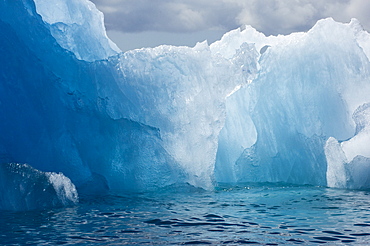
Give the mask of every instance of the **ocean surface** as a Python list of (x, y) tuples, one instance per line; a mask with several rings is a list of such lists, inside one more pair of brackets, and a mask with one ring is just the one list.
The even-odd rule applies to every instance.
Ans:
[(112, 194), (90, 197), (81, 197), (78, 205), (71, 207), (29, 212), (0, 212), (0, 245), (204, 245), (241, 245), (245, 244), (268, 245), (322, 245), (370, 245), (370, 191), (362, 191), (331, 189), (320, 187), (259, 184), (247, 184), (236, 187), (221, 185), (214, 191), (206, 191), (189, 187), (172, 187), (155, 192), (128, 194)]

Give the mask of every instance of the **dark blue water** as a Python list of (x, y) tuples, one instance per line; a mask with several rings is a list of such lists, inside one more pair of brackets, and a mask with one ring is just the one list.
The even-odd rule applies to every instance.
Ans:
[(370, 191), (354, 191), (312, 187), (273, 186), (268, 185), (251, 185), (243, 187), (225, 187), (212, 191), (204, 191), (188, 187), (167, 189), (154, 193), (115, 195), (82, 198), (78, 206), (42, 211), (20, 212), (0, 212), (0, 241), (2, 245), (135, 245), (200, 245), (204, 244), (223, 245), (240, 245), (244, 244), (269, 245), (293, 245), (297, 244), (310, 245), (366, 245), (370, 240)]

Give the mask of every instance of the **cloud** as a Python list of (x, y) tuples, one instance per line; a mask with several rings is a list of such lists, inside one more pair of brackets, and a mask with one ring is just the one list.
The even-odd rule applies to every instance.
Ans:
[(105, 15), (105, 21), (107, 29), (118, 30), (124, 32), (158, 31), (177, 32), (191, 32), (209, 29), (221, 28), (229, 30), (238, 27), (235, 18), (239, 11), (237, 5), (233, 4), (231, 5), (225, 1), (193, 0), (176, 0), (172, 1), (154, 0), (92, 0)]
[(230, 30), (246, 24), (252, 26), (266, 34), (287, 34), (296, 31), (305, 31), (312, 27), (317, 20), (328, 17), (332, 17), (338, 21), (347, 22), (353, 17), (358, 18), (367, 30), (370, 30), (370, 1), (358, 0), (242, 0), (171, 0), (92, 0), (105, 15), (105, 22), (108, 30), (114, 30), (127, 33), (148, 31), (171, 32), (193, 32), (216, 29)]
[[(304, 31), (309, 29), (315, 24), (317, 20), (328, 17), (333, 15), (339, 7), (333, 7), (337, 5), (342, 7), (345, 0), (327, 0), (323, 1), (299, 0), (292, 0), (288, 1), (278, 0), (250, 0), (250, 1), (242, 3), (242, 10), (236, 19), (240, 25), (244, 24), (248, 24), (253, 26), (266, 34), (287, 34), (296, 31)], [(334, 11), (329, 11), (331, 9)]]
[(353, 17), (357, 18), (362, 24), (367, 31), (370, 31), (370, 1), (358, 0), (352, 0), (345, 10), (345, 14), (344, 18), (348, 18)]

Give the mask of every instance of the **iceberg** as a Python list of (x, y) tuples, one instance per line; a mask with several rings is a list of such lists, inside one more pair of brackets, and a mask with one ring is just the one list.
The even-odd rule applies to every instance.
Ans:
[[(0, 1), (0, 29), (5, 38), (0, 39), (0, 154), (0, 163), (26, 163), (43, 173), (61, 173), (69, 178), (80, 194), (101, 193), (109, 190), (126, 191), (154, 190), (162, 187), (186, 183), (206, 189), (211, 189), (220, 182), (232, 183), (247, 182), (282, 182), (328, 186), (342, 188), (369, 188), (370, 152), (368, 105), (370, 101), (370, 36), (355, 19), (346, 24), (336, 22), (331, 18), (320, 20), (309, 32), (267, 37), (249, 26), (230, 31), (213, 44), (202, 42), (193, 47), (160, 46), (155, 48), (145, 48), (122, 53), (106, 35), (101, 12), (89, 0), (17, 1)], [(3, 174), (10, 180), (13, 175)]]

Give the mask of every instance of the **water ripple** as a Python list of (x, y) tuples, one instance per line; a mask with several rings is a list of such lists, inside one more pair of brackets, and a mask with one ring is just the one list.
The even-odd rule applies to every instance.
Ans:
[(38, 245), (58, 244), (63, 245), (194, 245), (208, 244), (215, 245), (240, 245), (244, 244), (269, 245), (312, 245), (319, 244), (366, 245), (370, 240), (370, 210), (367, 192), (339, 190), (316, 187), (261, 187), (256, 186), (247, 188), (237, 188), (205, 192), (172, 193), (170, 192), (122, 195), (109, 195), (102, 197), (84, 198), (78, 206), (51, 210), (16, 213), (12, 212), (0, 212), (0, 245), (19, 245), (23, 244)]

